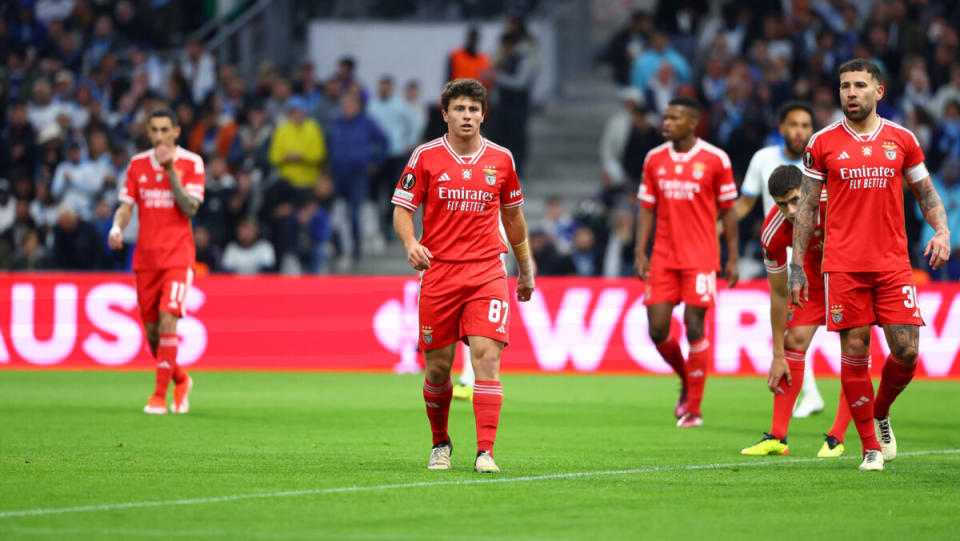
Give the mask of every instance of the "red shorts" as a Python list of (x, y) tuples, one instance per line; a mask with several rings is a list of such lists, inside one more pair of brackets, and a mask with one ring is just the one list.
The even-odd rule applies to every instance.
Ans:
[(135, 270), (135, 278), (138, 303), (143, 323), (151, 323), (158, 320), (160, 310), (170, 313), (178, 317), (184, 317), (186, 313), (185, 299), (193, 278), (193, 269), (175, 268), (171, 269), (143, 270)]
[(788, 310), (786, 327), (816, 326), (823, 325), (826, 311), (826, 296), (825, 289), (811, 287), (808, 292), (808, 300), (804, 301), (802, 307), (797, 307), (788, 301)]
[(917, 301), (916, 290), (912, 269), (895, 271), (869, 272), (833, 272), (825, 273), (825, 284), (828, 306), (826, 322), (828, 330), (833, 331), (876, 324), (906, 324), (924, 326)]
[(715, 303), (716, 291), (716, 271), (712, 269), (707, 270), (689, 269), (663, 269), (653, 266), (650, 271), (644, 304), (649, 305), (664, 303), (677, 304), (681, 301), (690, 306), (713, 307)]
[(423, 351), (440, 349), (462, 339), (466, 343), (466, 336), (481, 336), (508, 343), (510, 307), (505, 269), (501, 260), (496, 258), (489, 261), (475, 262), (457, 262), (431, 261), (431, 268), (421, 273), (419, 300), (419, 348)]

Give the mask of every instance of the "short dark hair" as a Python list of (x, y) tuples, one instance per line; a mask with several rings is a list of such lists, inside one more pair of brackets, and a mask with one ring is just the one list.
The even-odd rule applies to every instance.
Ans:
[(780, 106), (777, 113), (778, 123), (782, 124), (786, 119), (790, 112), (797, 110), (801, 110), (804, 111), (810, 115), (811, 121), (814, 117), (812, 107), (809, 103), (800, 101), (788, 101)]
[(169, 118), (173, 127), (179, 126), (179, 122), (176, 113), (172, 110), (168, 108), (160, 108), (152, 111), (149, 116), (149, 119), (158, 118)]
[(684, 96), (679, 96), (681, 97), (676, 97), (670, 100), (668, 104), (670, 106), (681, 106), (689, 108), (693, 110), (699, 115), (703, 109), (701, 104), (696, 100), (692, 98)]
[(776, 197), (783, 197), (791, 191), (800, 188), (802, 177), (802, 173), (800, 169), (792, 165), (779, 165), (771, 174), (768, 181), (768, 189), (771, 196)]
[(879, 83), (883, 83), (883, 76), (882, 72), (876, 63), (868, 59), (862, 58), (856, 58), (843, 63), (838, 69), (838, 75), (848, 72), (866, 71)]
[(455, 98), (461, 97), (465, 97), (481, 102), (481, 111), (485, 113), (487, 108), (487, 92), (484, 86), (480, 82), (475, 79), (469, 78), (461, 78), (447, 82), (443, 88), (441, 95), (441, 106), (442, 110), (447, 111), (450, 101)]

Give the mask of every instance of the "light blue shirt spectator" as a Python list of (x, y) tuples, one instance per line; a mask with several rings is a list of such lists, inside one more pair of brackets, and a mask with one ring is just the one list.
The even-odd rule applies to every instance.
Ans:
[(691, 67), (685, 58), (675, 50), (670, 47), (667, 36), (662, 33), (655, 33), (651, 41), (651, 47), (647, 49), (634, 61), (631, 71), (631, 85), (641, 90), (645, 90), (648, 82), (656, 73), (661, 63), (665, 61), (671, 64), (677, 79), (682, 85), (691, 82)]

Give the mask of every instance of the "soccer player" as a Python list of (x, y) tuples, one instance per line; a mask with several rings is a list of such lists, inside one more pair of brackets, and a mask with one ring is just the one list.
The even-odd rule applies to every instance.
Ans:
[[(826, 313), (823, 280), (821, 272), (823, 236), (823, 214), (826, 208), (825, 199), (821, 200), (820, 215), (811, 245), (807, 251), (804, 267), (810, 279), (811, 300), (799, 309), (788, 302), (787, 278), (788, 248), (793, 242), (793, 223), (800, 198), (801, 170), (792, 165), (782, 165), (774, 169), (769, 179), (769, 192), (776, 205), (768, 214), (762, 228), (761, 241), (770, 290), (770, 308), (773, 343), (773, 359), (770, 367), (767, 385), (774, 395), (772, 428), (758, 443), (741, 451), (742, 455), (755, 456), (774, 454), (787, 454), (789, 450), (786, 437), (793, 407), (806, 376), (804, 366), (806, 352)], [(850, 421), (849, 407), (842, 393), (834, 423), (817, 455), (822, 458), (843, 456), (844, 451), (843, 440)]]
[[(801, 158), (807, 143), (813, 132), (813, 115), (811, 106), (805, 102), (792, 101), (784, 104), (778, 109), (779, 131), (784, 140), (782, 144), (765, 147), (756, 152), (750, 162), (740, 189), (740, 194), (735, 207), (739, 221), (748, 215), (755, 205), (758, 197), (762, 197), (763, 215), (769, 217), (775, 201), (767, 189), (767, 182), (775, 168), (787, 164), (796, 166), (799, 170), (802, 166)], [(812, 363), (804, 363), (805, 374), (803, 378), (802, 395), (796, 403), (793, 417), (804, 418), (823, 410), (824, 403), (816, 383)], [(787, 259), (791, 255), (788, 247)]]
[[(804, 176), (801, 189), (801, 203), (796, 215), (789, 281), (792, 302), (799, 306), (808, 301), (809, 283), (802, 265), (815, 228), (821, 189), (825, 183), (828, 197), (823, 264), (829, 330), (841, 333), (841, 381), (864, 452), (860, 470), (881, 471), (885, 462), (896, 458), (897, 448), (889, 417), (890, 406), (913, 377), (918, 356), (919, 328), (924, 322), (919, 311), (904, 227), (903, 180), (907, 181), (935, 235), (927, 244), (924, 255), (935, 270), (950, 257), (950, 238), (944, 206), (934, 187), (924, 163), (924, 153), (912, 132), (876, 114), (876, 103), (884, 97), (885, 88), (879, 68), (872, 61), (857, 58), (839, 66), (840, 98), (844, 118), (813, 135), (804, 154)], [(871, 324), (880, 324), (891, 352), (884, 364), (876, 398), (869, 373)]]
[[(702, 111), (699, 103), (692, 99), (682, 97), (671, 100), (663, 118), (662, 134), (667, 142), (651, 150), (644, 160), (643, 178), (638, 195), (640, 206), (638, 221), (635, 268), (637, 276), (647, 283), (646, 299), (650, 336), (660, 353), (681, 379), (681, 392), (675, 407), (678, 427), (702, 427), (701, 403), (711, 352), (704, 326), (706, 310), (714, 305), (719, 258), (717, 238), (717, 211), (719, 207), (727, 244), (728, 257), (725, 273), (728, 286), (733, 287), (738, 281), (738, 232), (734, 204), (737, 192), (728, 155), (722, 150), (696, 137), (695, 132)], [(677, 339), (670, 334), (672, 310), (681, 301), (685, 303), (684, 320), (690, 345), (689, 363), (685, 363)], [(652, 258), (647, 259), (646, 248), (651, 236), (655, 209), (657, 219)]]
[(176, 332), (178, 318), (185, 316), (185, 300), (191, 283), (195, 256), (195, 248), (190, 220), (196, 213), (204, 197), (204, 165), (201, 157), (174, 144), (181, 131), (176, 115), (169, 109), (158, 109), (149, 114), (148, 135), (153, 148), (132, 157), (124, 184), (119, 195), (120, 202), (107, 240), (112, 249), (122, 249), (122, 231), (129, 223), (133, 206), (138, 204), (140, 225), (132, 265), (135, 275), (138, 303), (151, 353), (157, 360), (155, 389), (143, 411), (149, 414), (167, 414), (166, 396), (171, 378), (175, 381), (171, 412), (182, 414), (189, 411), (188, 394), (193, 384), (189, 375), (177, 364), (178, 338)]
[[(487, 107), (487, 92), (476, 79), (456, 79), (445, 84), (441, 94), (441, 113), (448, 127), (446, 135), (416, 148), (411, 157), (394, 192), (394, 227), (405, 248), (410, 265), (420, 272), (419, 313), (419, 348), (424, 351), (426, 364), (423, 394), (434, 440), (428, 466), (432, 470), (450, 469), (452, 448), (447, 426), (452, 390), (450, 374), (458, 341), (467, 342), (476, 378), (473, 396), (478, 448), (473, 469), (483, 474), (500, 472), (492, 456), (503, 396), (499, 375), (500, 357), (508, 339), (510, 305), (504, 265), (500, 258), (508, 246), (497, 228), (501, 221), (518, 263), (519, 272), (517, 294), (521, 302), (529, 300), (534, 288), (534, 273), (522, 208), (523, 198), (511, 152), (481, 136), (480, 129)], [(413, 213), (423, 204), (423, 236), (418, 240), (414, 235)]]

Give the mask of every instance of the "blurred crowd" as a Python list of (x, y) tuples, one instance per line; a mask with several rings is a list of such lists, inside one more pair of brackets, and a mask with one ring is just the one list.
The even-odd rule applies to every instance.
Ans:
[[(136, 220), (125, 230), (126, 250), (111, 252), (105, 241), (129, 157), (148, 146), (144, 121), (152, 109), (166, 105), (177, 113), (182, 128), (178, 144), (203, 155), (207, 164), (206, 197), (194, 222), (199, 265), (209, 271), (308, 273), (348, 271), (364, 256), (380, 251), (392, 240), (390, 192), (413, 147), (446, 131), (436, 105), (423, 102), (417, 80), (398, 80), (388, 74), (368, 83), (357, 79), (357, 58), (341, 57), (333, 73), (319, 73), (306, 61), (289, 70), (265, 60), (250, 80), (216, 59), (189, 31), (203, 23), (203, 14), (172, 1), (14, 0), (0, 7), (0, 108), (0, 269), (126, 269), (137, 234)], [(798, 99), (811, 103), (816, 130), (839, 118), (836, 67), (850, 57), (870, 57), (883, 67), (887, 88), (879, 113), (913, 130), (925, 149), (928, 167), (946, 205), (955, 242), (960, 243), (960, 3), (948, 0), (837, 0), (727, 1), (719, 11), (709, 0), (674, 0), (635, 14), (598, 54), (621, 89), (619, 110), (608, 122), (599, 143), (604, 183), (595, 196), (573, 204), (555, 197), (546, 201), (543, 218), (531, 221), (531, 241), (541, 274), (632, 276), (635, 196), (646, 151), (662, 142), (658, 123), (668, 101), (679, 94), (698, 98), (706, 107), (698, 134), (728, 151), (739, 183), (755, 150), (780, 142), (775, 111), (785, 100)], [(484, 134), (513, 151), (522, 178), (528, 159), (527, 126), (531, 112), (530, 94), (540, 67), (540, 48), (519, 17), (508, 19), (493, 51), (479, 51), (480, 35), (473, 29), (449, 54), (448, 77), (476, 77), (490, 89), (493, 111)], [(742, 275), (761, 275), (758, 253), (762, 212), (759, 204), (741, 223)], [(931, 235), (912, 196), (908, 196), (908, 232), (917, 268), (926, 268), (918, 254)], [(960, 265), (952, 264), (932, 278), (959, 278)]]
[[(754, 153), (763, 147), (781, 143), (776, 109), (787, 100), (802, 100), (812, 105), (815, 131), (841, 118), (836, 67), (852, 57), (867, 57), (883, 68), (887, 91), (878, 108), (879, 114), (914, 131), (924, 148), (928, 167), (946, 207), (955, 250), (960, 246), (960, 24), (960, 3), (950, 0), (837, 0), (729, 1), (713, 16), (707, 0), (676, 0), (660, 3), (657, 10), (636, 12), (629, 23), (611, 38), (597, 58), (608, 65), (621, 90), (622, 108), (608, 122), (600, 143), (604, 188), (597, 195), (570, 208), (557, 199), (549, 203), (544, 223), (534, 229), (540, 273), (621, 276), (632, 276), (634, 199), (646, 151), (663, 142), (659, 132), (660, 117), (673, 96), (696, 97), (706, 108), (697, 134), (724, 149), (730, 156), (738, 185)], [(759, 236), (764, 217), (759, 204), (741, 223), (741, 276), (760, 276), (763, 272), (759, 259)], [(920, 255), (933, 232), (923, 220), (913, 195), (905, 196), (907, 227), (915, 268), (930, 270)], [(955, 258), (947, 267), (931, 276), (935, 279), (960, 279), (960, 265)]]
[[(157, 35), (152, 2), (24, 1), (8, 3), (0, 21), (0, 47), (7, 63), (0, 71), (2, 142), (0, 159), (0, 268), (93, 270), (128, 269), (137, 234), (136, 218), (124, 232), (126, 248), (120, 253), (110, 250), (105, 241), (130, 155), (149, 147), (144, 124), (150, 111), (167, 106), (177, 114), (181, 129), (178, 145), (203, 155), (206, 165), (205, 200), (193, 223), (200, 270), (246, 273), (281, 272), (289, 274), (349, 271), (364, 254), (380, 251), (393, 239), (390, 196), (409, 154), (428, 134), (434, 138), (445, 130), (437, 107), (424, 104), (417, 80), (398, 81), (386, 74), (369, 88), (356, 78), (356, 58), (341, 57), (334, 73), (318, 74), (308, 61), (287, 72), (265, 60), (259, 67), (255, 80), (247, 81), (232, 65), (220, 65), (199, 39), (183, 38), (182, 48)], [(474, 76), (484, 81), (503, 110), (511, 110), (510, 124), (499, 127), (523, 164), (525, 133), (535, 69), (531, 40), (520, 19), (511, 19), (504, 31), (498, 51), (492, 56), (477, 50), (478, 33), (471, 29), (464, 44), (450, 54), (449, 77)], [(163, 55), (157, 46), (174, 46), (175, 55)]]

